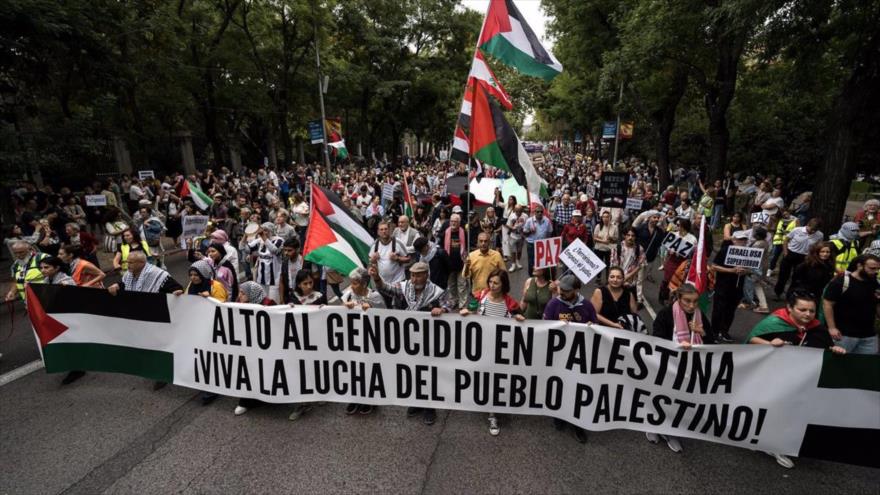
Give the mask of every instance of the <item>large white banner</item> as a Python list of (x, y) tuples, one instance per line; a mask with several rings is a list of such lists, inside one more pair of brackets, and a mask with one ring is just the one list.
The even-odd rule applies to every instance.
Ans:
[(48, 371), (57, 372), (74, 369), (125, 372), (229, 396), (253, 398), (276, 403), (324, 401), (552, 416), (591, 430), (630, 429), (693, 438), (790, 455), (833, 455), (837, 440), (873, 441), (880, 429), (880, 393), (874, 385), (848, 384), (847, 371), (851, 365), (878, 366), (878, 356), (835, 356), (816, 349), (762, 345), (704, 345), (687, 351), (669, 341), (606, 327), (550, 321), (508, 319), (381, 310), (348, 310), (342, 307), (271, 306), (225, 303), (199, 297), (125, 293), (115, 297), (102, 290), (57, 286), (29, 286), (29, 311)]

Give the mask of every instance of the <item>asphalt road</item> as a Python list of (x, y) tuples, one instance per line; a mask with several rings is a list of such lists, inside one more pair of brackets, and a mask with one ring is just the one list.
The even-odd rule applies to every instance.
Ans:
[[(154, 393), (148, 380), (122, 375), (91, 373), (71, 386), (60, 386), (61, 375), (49, 375), (40, 370), (10, 381), (21, 367), (40, 358), (33, 336), (19, 305), (11, 326), (8, 306), (0, 310), (0, 466), (0, 493), (20, 494), (85, 493), (247, 493), (267, 492), (522, 493), (621, 492), (679, 493), (734, 492), (767, 493), (880, 493), (880, 470), (797, 458), (795, 470), (782, 469), (766, 454), (699, 441), (683, 440), (684, 452), (676, 455), (663, 445), (650, 445), (641, 433), (623, 430), (593, 433), (585, 446), (576, 442), (570, 432), (556, 432), (548, 418), (519, 416), (503, 419), (501, 436), (489, 437), (484, 413), (440, 412), (437, 423), (429, 428), (416, 419), (407, 419), (403, 408), (383, 407), (371, 416), (346, 417), (342, 405), (327, 403), (293, 423), (286, 419), (291, 406), (264, 406), (237, 418), (232, 413), (236, 400), (225, 398), (203, 407), (192, 390), (171, 386)], [(759, 316), (739, 310), (732, 335), (742, 339)], [(188, 265), (180, 254), (167, 259), (173, 275), (183, 281)], [(526, 275), (518, 270), (511, 279), (517, 296)], [(649, 304), (656, 308), (656, 285), (649, 284)], [(592, 284), (583, 293), (591, 294)]]

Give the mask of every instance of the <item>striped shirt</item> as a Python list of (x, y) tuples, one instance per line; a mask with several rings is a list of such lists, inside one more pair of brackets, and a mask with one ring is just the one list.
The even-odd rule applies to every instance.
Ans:
[(499, 317), (503, 318), (510, 316), (506, 305), (504, 301), (498, 302), (491, 302), (487, 296), (481, 302), (479, 311), (481, 315)]

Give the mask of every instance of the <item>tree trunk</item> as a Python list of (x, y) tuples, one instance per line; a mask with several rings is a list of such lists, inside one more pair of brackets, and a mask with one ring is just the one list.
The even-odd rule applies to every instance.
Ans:
[(722, 179), (727, 167), (727, 154), (729, 146), (729, 131), (727, 127), (726, 114), (726, 109), (723, 111), (718, 109), (709, 112), (709, 131), (710, 153), (710, 160), (707, 172), (707, 177), (710, 182), (716, 179)]
[(670, 148), (671, 136), (675, 126), (675, 119), (677, 108), (687, 89), (688, 79), (688, 69), (684, 67), (677, 67), (674, 73), (669, 92), (664, 100), (660, 109), (653, 114), (657, 137), (656, 151), (657, 155), (659, 185), (661, 191), (671, 183), (670, 170)]
[(828, 142), (822, 167), (817, 174), (812, 203), (812, 214), (823, 221), (822, 231), (826, 233), (836, 232), (842, 222), (851, 184), (856, 175), (858, 162), (857, 155), (863, 150), (855, 144), (862, 133), (870, 132), (871, 127), (877, 125), (876, 107), (878, 98), (875, 92), (880, 85), (880, 37), (874, 35), (870, 42), (864, 44), (853, 61), (851, 76), (844, 84), (829, 117), (827, 135), (832, 137)]

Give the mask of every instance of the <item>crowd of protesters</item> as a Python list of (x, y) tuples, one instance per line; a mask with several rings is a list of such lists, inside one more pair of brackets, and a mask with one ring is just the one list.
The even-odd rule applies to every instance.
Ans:
[[(342, 304), (351, 309), (391, 308), (440, 314), (454, 312), (521, 319), (540, 319), (599, 324), (628, 331), (651, 333), (687, 348), (705, 343), (733, 343), (730, 332), (738, 311), (752, 310), (768, 317), (749, 334), (746, 344), (821, 346), (836, 353), (877, 353), (876, 323), (880, 261), (880, 202), (872, 200), (837, 232), (827, 237), (818, 218), (811, 217), (811, 193), (792, 189), (783, 178), (731, 175), (707, 184), (697, 170), (671, 169), (672, 184), (660, 190), (656, 165), (632, 159), (613, 165), (555, 148), (541, 155), (540, 174), (547, 179), (547, 198), (503, 196), (499, 187), (492, 198), (478, 198), (469, 190), (472, 177), (464, 165), (430, 159), (410, 159), (384, 164), (353, 163), (334, 167), (330, 173), (316, 165), (239, 171), (211, 170), (185, 178), (179, 174), (158, 178), (110, 177), (76, 192), (24, 183), (12, 193), (15, 220), (5, 237), (14, 260), (7, 300), (23, 299), (25, 283), (45, 283), (104, 288), (105, 269), (122, 276), (106, 290), (189, 294), (226, 301), (302, 305)], [(375, 239), (366, 268), (343, 274), (304, 259), (302, 250), (307, 236), (312, 182), (330, 190)], [(588, 298), (581, 294), (582, 282), (563, 267), (535, 269), (535, 242), (561, 236), (563, 248), (576, 241), (584, 242), (607, 266)], [(686, 279), (693, 258), (668, 247), (669, 235), (695, 246), (703, 238), (710, 274), (711, 313), (705, 315), (697, 303), (701, 295)], [(601, 176), (611, 170), (627, 172), (628, 197), (641, 200), (641, 208), (601, 207)], [(760, 268), (746, 268), (727, 263), (730, 247), (763, 248)], [(184, 251), (191, 264), (186, 281), (177, 282), (164, 268), (165, 256), (173, 249)], [(650, 326), (638, 316), (648, 297), (646, 282), (658, 281), (661, 306)], [(184, 238), (185, 217), (199, 214), (211, 217), (206, 232)], [(201, 212), (191, 196), (182, 196), (186, 179), (213, 201)], [(430, 425), (437, 419), (435, 410), (410, 408), (409, 413)], [(529, 273), (522, 287), (512, 288), (509, 273), (524, 269)], [(314, 404), (296, 404), (288, 419), (299, 420)], [(349, 404), (346, 414), (370, 414), (373, 406)], [(499, 435), (502, 418), (489, 414), (489, 434)], [(234, 411), (239, 416), (260, 402), (242, 399)], [(764, 290), (769, 288), (783, 305), (773, 312)], [(483, 178), (506, 179), (505, 172), (487, 167)], [(682, 445), (675, 437), (662, 437), (670, 449), (680, 453)], [(84, 196), (104, 196), (100, 206), (88, 206)], [(573, 428), (578, 441), (587, 442), (586, 430)], [(113, 262), (101, 264), (97, 254), (103, 249)], [(781, 466), (794, 466), (789, 458), (774, 455)], [(63, 381), (68, 384), (84, 374), (72, 371)], [(202, 394), (206, 405), (217, 395)]]

